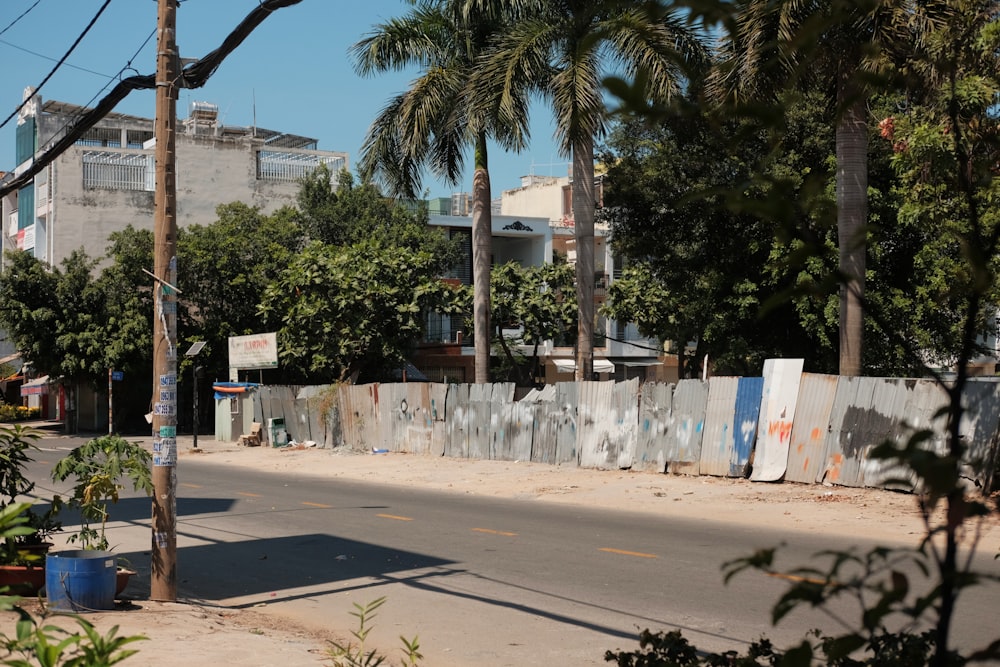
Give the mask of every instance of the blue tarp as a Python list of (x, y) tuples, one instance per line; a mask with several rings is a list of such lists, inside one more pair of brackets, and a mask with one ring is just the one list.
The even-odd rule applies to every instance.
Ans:
[(241, 382), (214, 382), (213, 386), (216, 401), (235, 397), (254, 390), (259, 386), (259, 383)]

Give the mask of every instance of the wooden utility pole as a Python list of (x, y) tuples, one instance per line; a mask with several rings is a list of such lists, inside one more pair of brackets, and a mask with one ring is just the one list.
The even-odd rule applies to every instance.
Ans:
[(152, 476), (154, 488), (152, 510), (151, 600), (175, 601), (177, 597), (176, 551), (177, 547), (176, 505), (177, 417), (176, 260), (176, 212), (175, 151), (176, 103), (180, 72), (175, 33), (177, 0), (158, 0), (158, 29), (156, 78), (155, 153), (156, 178), (154, 232), (154, 261), (153, 390), (153, 408), (152, 431), (154, 447)]

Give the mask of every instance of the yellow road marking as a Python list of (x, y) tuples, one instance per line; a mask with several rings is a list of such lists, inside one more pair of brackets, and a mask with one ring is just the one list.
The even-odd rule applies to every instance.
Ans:
[(324, 508), (328, 509), (333, 507), (333, 506), (325, 504), (316, 503), (304, 501), (301, 504), (312, 507), (320, 508)]
[(490, 534), (505, 536), (517, 536), (517, 533), (483, 528), (472, 528), (472, 531)]
[(189, 483), (182, 483), (179, 485), (184, 487), (191, 488), (203, 488), (202, 485), (193, 484)]
[(238, 495), (250, 497), (261, 497), (261, 494), (252, 493), (248, 492), (238, 492)]
[(629, 551), (611, 548), (601, 548), (598, 550), (605, 552), (636, 557), (653, 559), (657, 559), (659, 557), (654, 554), (650, 554), (646, 553)]
[(377, 517), (397, 520), (402, 521), (412, 521), (412, 518), (394, 515), (388, 514), (380, 514), (382, 513), (376, 515)]

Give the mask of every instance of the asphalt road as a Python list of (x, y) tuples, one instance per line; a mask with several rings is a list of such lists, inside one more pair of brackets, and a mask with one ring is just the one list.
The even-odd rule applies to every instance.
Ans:
[[(398, 647), (398, 635), (419, 636), (428, 665), (516, 665), (603, 664), (604, 649), (635, 648), (638, 629), (679, 629), (701, 649), (740, 649), (764, 633), (782, 647), (796, 643), (810, 627), (836, 628), (830, 617), (818, 611), (792, 616), (776, 628), (770, 625), (770, 608), (787, 584), (749, 572), (723, 586), (722, 563), (783, 542), (780, 561), (788, 565), (808, 565), (816, 552), (848, 546), (840, 540), (717, 523), (668, 520), (641, 514), (519, 501), (490, 499), (229, 467), (186, 457), (179, 468), (179, 588), (181, 597), (220, 602), (228, 606), (257, 607), (314, 627), (350, 629), (352, 605), (387, 596), (372, 636), (379, 646)], [(113, 510), (112, 543), (141, 572), (149, 572), (149, 500), (125, 497)], [(964, 646), (978, 645), (994, 631), (992, 590), (975, 591), (962, 601), (957, 638)], [(832, 611), (846, 618), (858, 618), (852, 606), (842, 604)], [(997, 563), (987, 556), (980, 565), (998, 575)], [(857, 536), (859, 548), (874, 546), (868, 536)]]

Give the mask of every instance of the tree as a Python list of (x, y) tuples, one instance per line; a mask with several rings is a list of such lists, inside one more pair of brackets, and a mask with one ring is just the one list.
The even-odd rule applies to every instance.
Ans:
[(605, 110), (600, 77), (603, 63), (614, 63), (631, 76), (641, 72), (641, 96), (664, 102), (679, 90), (685, 79), (683, 67), (703, 62), (706, 54), (698, 34), (688, 28), (677, 12), (656, 10), (654, 3), (625, 3), (615, 0), (572, 2), (537, 0), (499, 39), (477, 68), (472, 82), (488, 108), (500, 108), (502, 121), (511, 122), (519, 110), (517, 93), (526, 86), (533, 86), (551, 102), (563, 153), (572, 155), (573, 183), (572, 204), (575, 228), (577, 300), (579, 310), (577, 342), (577, 379), (590, 379), (593, 370), (594, 298), (594, 222), (596, 203), (594, 184), (594, 141), (604, 130)]
[(438, 271), (444, 272), (454, 267), (461, 258), (459, 240), (448, 238), (443, 230), (429, 226), (426, 207), (410, 208), (394, 199), (384, 196), (377, 185), (371, 182), (355, 183), (354, 177), (347, 171), (340, 172), (335, 188), (324, 165), (302, 179), (298, 201), (298, 219), (308, 239), (338, 246), (346, 246), (370, 240), (389, 246), (396, 246), (412, 250), (426, 250), (437, 257)]
[(941, 3), (915, 3), (903, 1), (851, 4), (848, 8), (832, 1), (807, 5), (791, 2), (772, 3), (759, 0), (741, 0), (726, 27), (721, 66), (715, 70), (712, 85), (717, 98), (741, 104), (772, 97), (779, 91), (816, 79), (827, 82), (836, 99), (837, 217), (840, 279), (842, 283), (840, 302), (840, 374), (853, 376), (862, 373), (866, 258), (868, 121), (866, 103), (873, 90), (886, 83), (894, 54), (904, 53), (933, 21)]
[(425, 311), (432, 309), (442, 313), (451, 309), (457, 296), (450, 287), (438, 279), (437, 258), (430, 252), (383, 245), (375, 241), (366, 241), (342, 248), (313, 242), (293, 258), (277, 279), (264, 292), (259, 311), (264, 323), (278, 331), (279, 359), (293, 377), (308, 382), (354, 381), (364, 372), (380, 379), (387, 371), (400, 368), (423, 331)]
[(408, 90), (391, 99), (373, 122), (362, 148), (360, 171), (364, 178), (380, 177), (393, 194), (415, 199), (420, 188), (422, 169), (428, 165), (433, 173), (456, 185), (461, 180), (465, 149), (471, 144), (474, 150), (472, 219), (475, 361), (475, 382), (489, 382), (490, 330), (490, 265), (492, 253), (491, 193), (488, 169), (487, 140), (493, 139), (506, 149), (522, 149), (527, 139), (527, 96), (512, 87), (507, 114), (501, 119), (494, 105), (480, 103), (469, 83), (478, 58), (516, 12), (516, 3), (451, 0), (418, 0), (406, 16), (377, 25), (371, 33), (351, 48), (359, 74), (366, 75), (417, 66), (421, 71)]
[[(533, 378), (538, 376), (538, 346), (546, 340), (560, 340), (574, 327), (577, 308), (575, 301), (574, 272), (570, 265), (563, 263), (547, 263), (539, 266), (523, 267), (515, 262), (509, 262), (493, 269), (491, 287), (493, 308), (492, 319), (496, 327), (496, 340), (517, 376), (517, 381), (523, 386), (534, 384)], [(518, 362), (503, 329), (520, 329), (519, 339), (525, 344), (534, 346), (529, 369)]]
[[(814, 135), (812, 113), (794, 113), (784, 127), (783, 139), (809, 137), (808, 141), (785, 145), (786, 157), (774, 158), (765, 129), (752, 121), (740, 122), (713, 119), (693, 103), (653, 127), (638, 121), (621, 123), (611, 134), (605, 159), (609, 166), (602, 218), (611, 225), (611, 245), (626, 267), (621, 279), (612, 284), (604, 313), (617, 320), (637, 323), (642, 334), (673, 343), (684, 364), (682, 376), (697, 376), (701, 360), (708, 354), (717, 373), (757, 374), (766, 358), (776, 356), (803, 356), (811, 370), (829, 370), (829, 325), (824, 316), (825, 300), (806, 293), (794, 301), (777, 298), (796, 286), (816, 283), (826, 268), (824, 259), (796, 267), (786, 261), (799, 241), (784, 230), (805, 229), (824, 250), (823, 221), (806, 215), (803, 204), (825, 181), (822, 169), (814, 169), (815, 184), (799, 162), (822, 165), (828, 150), (822, 134)], [(769, 193), (780, 191), (787, 203), (779, 216), (758, 216), (751, 207), (764, 200)], [(687, 343), (695, 343), (694, 353), (684, 360)], [(754, 179), (755, 170), (766, 170), (765, 177)], [(815, 112), (815, 105), (797, 103)]]
[[(972, 562), (984, 521), (998, 509), (994, 498), (976, 498), (981, 493), (965, 484), (968, 465), (977, 469), (985, 463), (970, 456), (971, 447), (986, 449), (996, 443), (970, 442), (964, 434), (966, 411), (977, 408), (968, 393), (970, 365), (980, 348), (976, 337), (992, 328), (986, 315), (996, 312), (1000, 221), (996, 214), (1000, 146), (995, 101), (1000, 90), (998, 59), (1000, 52), (1000, 26), (995, 2), (956, 0), (945, 5), (921, 5), (908, 14), (912, 31), (896, 44), (909, 49), (898, 58), (913, 85), (897, 98), (896, 115), (882, 116), (880, 130), (900, 181), (896, 192), (902, 196), (899, 227), (908, 232), (919, 226), (928, 230), (910, 273), (932, 266), (934, 275), (915, 303), (944, 310), (954, 326), (943, 340), (951, 339), (953, 366), (946, 371), (928, 365), (923, 371), (938, 380), (944, 404), (937, 414), (947, 422), (943, 446), (935, 443), (933, 431), (900, 424), (911, 436), (904, 442), (889, 440), (874, 448), (869, 457), (894, 473), (891, 482), (915, 490), (926, 532), (913, 548), (877, 547), (863, 554), (850, 549), (821, 554), (806, 566), (783, 571), (774, 565), (775, 549), (766, 549), (726, 565), (726, 580), (748, 567), (793, 582), (772, 609), (774, 623), (799, 606), (825, 607), (839, 598), (858, 603), (859, 620), (850, 623), (838, 608), (834, 635), (817, 632), (778, 656), (752, 648), (746, 659), (732, 654), (723, 659), (733, 664), (832, 665), (910, 664), (937, 667), (1000, 660), (1000, 639), (985, 636), (983, 649), (961, 657), (949, 646), (955, 603), (963, 591), (995, 576), (974, 572)], [(880, 32), (857, 3), (832, 3), (803, 22), (803, 16), (780, 14), (793, 6), (759, 4), (759, 19), (783, 18), (782, 28), (797, 26), (792, 43), (763, 32), (760, 43), (765, 57), (776, 42), (787, 49), (779, 54), (786, 63), (804, 62), (833, 25), (866, 38)], [(703, 657), (676, 644), (676, 638), (643, 634), (643, 644), (656, 644), (656, 654), (607, 655), (621, 665), (668, 665), (681, 647), (690, 664), (708, 664), (716, 656)], [(880, 312), (868, 297), (858, 300), (877, 324), (915, 359), (926, 354), (897, 329), (891, 313)], [(779, 117), (772, 100), (728, 111), (771, 121)], [(759, 212), (779, 215), (783, 201), (777, 197), (755, 206)], [(705, 15), (724, 16), (719, 5), (695, 3)], [(933, 21), (924, 20), (921, 9), (939, 12)], [(930, 261), (932, 253), (944, 256), (944, 261)], [(859, 53), (845, 44), (847, 56)]]
[(258, 208), (236, 202), (216, 207), (217, 220), (209, 225), (192, 225), (178, 230), (178, 264), (184, 269), (180, 272), (179, 340), (204, 340), (209, 344), (197, 361), (219, 377), (228, 377), (228, 337), (264, 332), (257, 309), (264, 292), (278, 277), (304, 243), (303, 233), (293, 209), (283, 208), (270, 215), (263, 214)]
[(8, 261), (0, 277), (0, 322), (21, 354), (29, 361), (36, 372), (59, 379), (70, 396), (65, 423), (67, 432), (75, 431), (74, 393), (77, 382), (86, 382), (95, 387), (108, 368), (105, 341), (108, 335), (105, 294), (92, 275), (95, 264), (81, 249), (64, 259), (60, 268), (51, 270), (41, 261), (22, 251), (8, 252)]

